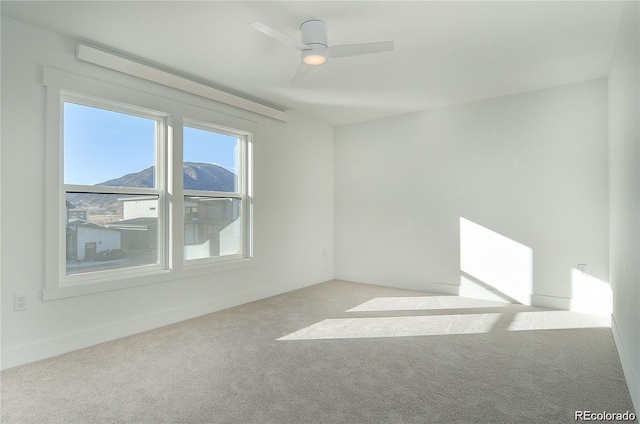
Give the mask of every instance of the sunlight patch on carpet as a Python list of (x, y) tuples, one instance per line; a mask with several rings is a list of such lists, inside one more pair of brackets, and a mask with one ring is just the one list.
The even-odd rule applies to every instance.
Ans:
[(579, 313), (567, 311), (537, 311), (533, 312), (521, 312), (517, 313), (508, 328), (511, 331), (545, 330), (558, 329), (598, 328), (606, 327), (610, 327), (609, 319), (604, 316)]
[(482, 308), (505, 307), (510, 305), (510, 303), (498, 301), (492, 301), (454, 296), (419, 296), (415, 297), (393, 297), (375, 298), (360, 305), (346, 311), (347, 312), (371, 312), (394, 311), (425, 310), (460, 309), (469, 308)]
[(486, 333), (490, 331), (500, 317), (501, 313), (489, 313), (487, 314), (428, 316), (404, 317), (382, 317), (338, 319), (326, 319), (276, 340), (305, 340), (338, 339), (376, 338), (445, 335)]

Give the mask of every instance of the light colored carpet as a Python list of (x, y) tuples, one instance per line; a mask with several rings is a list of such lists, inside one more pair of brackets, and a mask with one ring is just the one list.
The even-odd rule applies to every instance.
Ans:
[(559, 311), (337, 281), (332, 281), (5, 371), (2, 375), (2, 423), (423, 423), (573, 423), (575, 410), (618, 412), (633, 411), (610, 329), (605, 318)]

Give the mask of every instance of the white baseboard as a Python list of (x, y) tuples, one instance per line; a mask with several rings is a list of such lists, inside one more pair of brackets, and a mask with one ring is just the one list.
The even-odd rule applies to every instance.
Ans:
[[(360, 283), (380, 285), (398, 288), (422, 291), (439, 294), (455, 295), (492, 300), (505, 301), (505, 298), (496, 290), (482, 289), (483, 293), (477, 292), (473, 293), (468, 290), (464, 290), (463, 286), (423, 280), (416, 280), (380, 275), (374, 275), (354, 273), (347, 273), (336, 271), (335, 279)], [(530, 305), (539, 307), (563, 310), (572, 310), (573, 300), (569, 298), (532, 294), (530, 297)]]
[(621, 336), (618, 329), (614, 315), (612, 313), (611, 318), (611, 327), (614, 339), (621, 362), (625, 378), (636, 413), (640, 414), (640, 380), (639, 376), (635, 375), (628, 356), (627, 356), (625, 347)]
[(342, 273), (336, 272), (335, 280), (339, 280), (378, 285), (411, 290), (422, 291), (431, 293), (453, 295), (459, 295), (459, 286), (455, 285), (428, 281), (424, 280), (416, 280), (376, 275), (370, 275), (351, 273)]
[(1, 363), (1, 368), (6, 369), (59, 355), (157, 328), (247, 303), (333, 279), (333, 275), (323, 273), (306, 278), (267, 285), (259, 285), (253, 289), (201, 302), (167, 310), (125, 321), (112, 323), (101, 327), (93, 328), (2, 350)]
[(555, 309), (564, 310), (571, 310), (572, 300), (568, 298), (543, 295), (531, 294), (531, 302), (532, 306)]

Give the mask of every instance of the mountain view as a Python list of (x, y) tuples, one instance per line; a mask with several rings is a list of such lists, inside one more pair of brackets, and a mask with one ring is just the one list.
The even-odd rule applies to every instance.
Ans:
[[(229, 192), (234, 192), (238, 176), (221, 166), (208, 163), (185, 162), (183, 168), (184, 188), (188, 190), (199, 190)], [(114, 213), (117, 209), (117, 198), (126, 197), (121, 195), (103, 194), (69, 193), (66, 200), (75, 208), (91, 210), (97, 213)], [(153, 166), (138, 172), (125, 175), (121, 177), (96, 184), (96, 186), (121, 187), (154, 187), (155, 167)]]

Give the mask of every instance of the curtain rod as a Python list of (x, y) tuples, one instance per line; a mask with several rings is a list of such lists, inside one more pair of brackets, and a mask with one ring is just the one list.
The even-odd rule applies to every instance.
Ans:
[(78, 43), (76, 53), (77, 59), (130, 75), (193, 94), (271, 118), (284, 122), (289, 122), (289, 114), (285, 112), (214, 88), (137, 62), (100, 50)]

